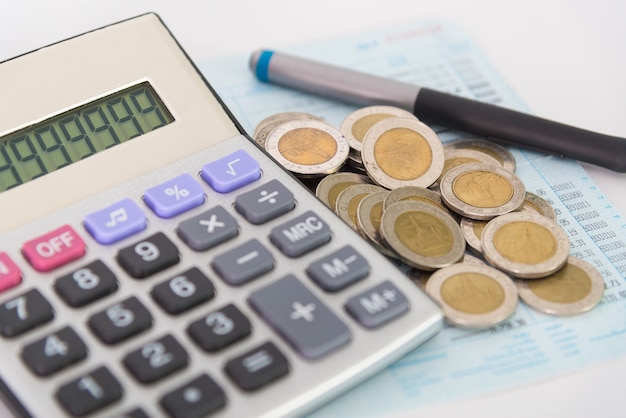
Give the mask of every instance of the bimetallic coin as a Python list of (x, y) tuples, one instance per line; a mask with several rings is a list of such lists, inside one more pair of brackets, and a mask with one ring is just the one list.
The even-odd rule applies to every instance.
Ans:
[(415, 186), (403, 186), (390, 191), (385, 200), (384, 205), (385, 209), (397, 202), (410, 200), (415, 201), (419, 201), (430, 204), (447, 212), (447, 208), (445, 207), (440, 195), (440, 194), (432, 190), (426, 188)]
[(568, 237), (565, 231), (553, 221), (540, 215), (528, 212), (515, 212), (500, 216), (488, 222), (482, 233), (481, 241), (484, 256), (490, 264), (517, 278), (527, 278), (531, 279), (545, 277), (558, 271), (567, 261), (570, 248)]
[(322, 119), (314, 115), (304, 112), (282, 112), (280, 113), (274, 114), (264, 119), (256, 125), (253, 135), (253, 139), (264, 148), (267, 138), (274, 128), (287, 121), (303, 119), (322, 120)]
[(376, 192), (387, 191), (387, 190), (379, 186), (370, 184), (357, 184), (346, 187), (338, 196), (336, 203), (335, 211), (339, 216), (342, 219), (354, 229), (358, 231), (357, 224), (357, 210), (360, 202), (368, 195)]
[(427, 187), (434, 183), (441, 173), (444, 163), (443, 145), (435, 132), (429, 127), (416, 119), (400, 118), (393, 117), (381, 120), (372, 126), (365, 135), (363, 142), (362, 156), (365, 169), (374, 182), (389, 189), (393, 189), (404, 186), (414, 186)]
[(494, 158), (484, 153), (475, 150), (467, 149), (450, 149), (444, 147), (444, 151), (445, 161), (443, 170), (438, 180), (441, 181), (441, 178), (449, 171), (454, 168), (464, 164), (475, 163), (482, 163), (500, 166), (499, 162)]
[(479, 254), (482, 254), (482, 245), (481, 240), (482, 232), (488, 221), (476, 220), (465, 217), (461, 219), (460, 226), (466, 241), (467, 245), (474, 251)]
[(463, 256), (465, 249), (465, 241), (459, 226), (449, 214), (429, 204), (415, 201), (401, 201), (390, 206), (383, 213), (380, 228), (380, 234), (387, 246), (394, 250), (410, 266), (429, 271), (448, 266), (460, 260)]
[(272, 131), (267, 139), (265, 147), (268, 153), (273, 157), (286, 169), (299, 176), (317, 176), (334, 173), (345, 163), (349, 152), (349, 146), (346, 140), (336, 128), (324, 122), (315, 120), (294, 120), (281, 124)]
[(349, 114), (342, 122), (339, 129), (347, 140), (352, 149), (360, 153), (362, 149), (362, 143), (366, 133), (374, 124), (384, 119), (392, 117), (403, 117), (411, 119), (417, 119), (413, 114), (403, 109), (392, 106), (387, 106), (382, 105), (378, 106), (370, 106), (359, 109)]
[(439, 303), (446, 319), (451, 324), (465, 328), (482, 328), (495, 325), (512, 315), (518, 303), (518, 293), (512, 280), (502, 272), (486, 265), (460, 263), (439, 270), (431, 275), (426, 284), (425, 291)]
[(466, 252), (460, 262), (463, 263), (486, 265), (484, 261), (474, 256), (467, 253)]
[(522, 205), (519, 209), (521, 211), (529, 211), (537, 213), (546, 217), (556, 222), (556, 215), (554, 210), (550, 204), (544, 199), (537, 195), (530, 192), (526, 191), (525, 199)]
[(514, 174), (498, 166), (480, 163), (471, 163), (454, 168), (447, 172), (440, 183), (440, 190), (442, 198), (447, 207), (459, 214), (472, 219), (483, 220), (488, 220), (500, 215), (517, 210), (523, 203), (525, 196), (525, 187), (523, 182)]
[(472, 149), (486, 154), (496, 159), (503, 168), (509, 171), (514, 172), (516, 168), (516, 161), (512, 153), (505, 147), (499, 144), (483, 139), (462, 139), (445, 144), (446, 151), (449, 149)]
[(596, 268), (587, 262), (574, 257), (569, 257), (566, 265), (555, 273), (545, 278), (532, 280), (516, 280), (519, 294), (521, 299), (532, 308), (544, 313), (560, 316), (568, 316), (578, 314), (590, 310), (599, 303), (603, 296), (605, 288), (603, 278)]
[(384, 202), (386, 197), (390, 192), (386, 190), (384, 191), (376, 192), (368, 195), (361, 200), (357, 208), (357, 219), (356, 223), (358, 231), (366, 238), (378, 246), (384, 246), (379, 231), (380, 223), (384, 209)]
[(359, 184), (370, 184), (371, 182), (368, 177), (354, 173), (344, 172), (338, 172), (324, 177), (318, 184), (315, 191), (318, 198), (334, 211), (335, 211), (337, 196), (346, 188), (352, 185)]

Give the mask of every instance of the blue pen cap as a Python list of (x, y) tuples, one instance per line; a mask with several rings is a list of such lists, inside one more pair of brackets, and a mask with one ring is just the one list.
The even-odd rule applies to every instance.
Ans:
[(268, 74), (270, 61), (275, 51), (267, 50), (257, 50), (251, 55), (250, 62), (250, 67), (251, 69), (259, 80), (265, 82), (269, 82)]

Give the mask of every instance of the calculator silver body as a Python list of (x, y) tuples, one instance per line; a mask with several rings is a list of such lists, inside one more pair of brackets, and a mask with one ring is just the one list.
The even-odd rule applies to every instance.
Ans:
[[(442, 328), (442, 316), (438, 307), (392, 265), (282, 169), (268, 159), (245, 135), (156, 15), (150, 14), (93, 31), (0, 64), (0, 137), (61, 112), (139, 82), (148, 81), (171, 112), (175, 122), (0, 194), (0, 248), (18, 264), (22, 274), (22, 283), (0, 294), (0, 304), (32, 288), (38, 288), (54, 307), (54, 320), (15, 338), (0, 338), (0, 373), (4, 399), (19, 416), (54, 417), (66, 415), (53, 395), (59, 386), (104, 363), (121, 382), (124, 392), (122, 399), (88, 416), (119, 417), (139, 406), (150, 416), (167, 416), (159, 406), (159, 398), (201, 372), (209, 374), (226, 393), (227, 405), (215, 413), (216, 417), (269, 416), (295, 416), (309, 412), (371, 376), (436, 334)], [(183, 172), (196, 173), (203, 163), (242, 147), (260, 160), (264, 179), (279, 178), (296, 196), (297, 205), (290, 217), (312, 208), (327, 221), (333, 231), (331, 245), (294, 260), (278, 254), (276, 268), (270, 273), (241, 287), (226, 286), (208, 267), (213, 253), (193, 251), (177, 240), (183, 264), (203, 267), (216, 287), (216, 298), (177, 317), (164, 313), (148, 295), (154, 285), (173, 275), (180, 265), (144, 280), (132, 279), (114, 262), (118, 248), (160, 230), (176, 240), (175, 230), (180, 220), (150, 216), (146, 230), (115, 245), (100, 245), (81, 227), (84, 215), (126, 196), (141, 204), (144, 189)], [(250, 293), (291, 272), (300, 278), (350, 328), (351, 342), (319, 360), (311, 361), (299, 355), (253, 312), (246, 299)], [(120, 363), (124, 355), (150, 339), (166, 333), (172, 334), (184, 344), (189, 354), (188, 367), (152, 385), (136, 383)], [(65, 325), (72, 325), (88, 347), (88, 357), (50, 377), (36, 377), (21, 362), (19, 352), (26, 345)], [(235, 387), (222, 370), (226, 360), (270, 338), (289, 360), (290, 372), (284, 377), (251, 394)], [(252, 322), (252, 335), (222, 352), (208, 354), (194, 346), (185, 333), (186, 324), (214, 308), (230, 302), (235, 303)], [(349, 317), (342, 307), (348, 297), (369, 288), (377, 278), (389, 278), (407, 296), (410, 306), (408, 313), (375, 330), (365, 329)], [(154, 318), (151, 329), (112, 347), (101, 343), (85, 324), (88, 317), (117, 300), (133, 295), (144, 301)], [(120, 281), (117, 292), (80, 309), (66, 306), (51, 289), (56, 278), (94, 258), (104, 259)], [(370, 275), (343, 292), (328, 293), (311, 284), (303, 269), (326, 252), (345, 244), (353, 244), (370, 263)], [(19, 254), (22, 243), (62, 224), (70, 224), (85, 240), (88, 255), (48, 273), (37, 272)], [(251, 237), (266, 237), (278, 220), (265, 225), (245, 228), (226, 248)], [(232, 194), (209, 193), (210, 204), (233, 205)], [(184, 216), (190, 216), (202, 210), (197, 207)]]

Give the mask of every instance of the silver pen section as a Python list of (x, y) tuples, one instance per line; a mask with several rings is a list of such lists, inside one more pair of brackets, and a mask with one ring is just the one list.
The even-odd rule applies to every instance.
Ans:
[(316, 61), (267, 50), (257, 50), (252, 53), (249, 62), (250, 68), (260, 80), (288, 87), (361, 106), (367, 106), (375, 104), (395, 106), (412, 112), (420, 87), (416, 85), (350, 70)]

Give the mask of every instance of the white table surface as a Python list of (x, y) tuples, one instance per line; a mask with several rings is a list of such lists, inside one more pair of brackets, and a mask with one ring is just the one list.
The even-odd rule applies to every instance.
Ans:
[[(280, 0), (199, 0), (195, 1), (115, 0), (3, 0), (0, 12), (0, 61), (95, 28), (149, 11), (157, 12), (162, 18), (194, 61), (234, 53), (248, 53), (259, 47), (275, 48), (300, 42), (326, 39), (400, 22), (431, 18), (455, 21), (463, 27), (507, 81), (537, 115), (584, 128), (626, 138), (626, 2), (614, 0), (579, 1), (531, 0), (512, 2), (481, 0), (466, 1), (456, 0), (419, 1), (415, 0), (316, 0), (311, 2)], [(626, 413), (622, 405), (626, 368), (626, 356), (621, 359), (531, 386), (475, 399), (420, 410), (420, 416), (453, 417), (588, 417), (623, 417)], [(626, 215), (626, 175), (584, 163), (587, 171), (621, 213)], [(0, 404), (0, 417), (9, 416)]]

